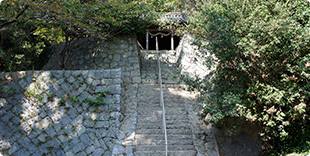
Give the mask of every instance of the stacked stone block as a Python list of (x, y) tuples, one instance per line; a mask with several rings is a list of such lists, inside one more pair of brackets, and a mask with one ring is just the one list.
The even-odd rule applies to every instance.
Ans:
[(97, 69), (97, 70), (121, 68), (123, 77), (122, 79), (124, 83), (141, 83), (140, 68), (137, 45), (135, 37), (125, 37), (121, 36), (114, 39), (108, 40), (102, 40), (93, 37), (81, 39), (72, 46), (72, 50), (70, 54), (65, 55), (61, 53), (64, 48), (65, 43), (60, 44), (50, 47), (52, 51), (52, 55), (50, 59), (47, 64), (42, 68), (45, 70), (58, 70), (62, 69), (59, 63), (65, 60), (65, 70), (92, 70)]
[(1, 84), (0, 93), (0, 155), (14, 155), (18, 156), (41, 155), (61, 155), (65, 156), (76, 155), (111, 155), (113, 150), (123, 115), (121, 113), (121, 88), (122, 82), (120, 69), (112, 70), (94, 70), (84, 71), (80, 70), (74, 71), (45, 71), (4, 73), (0, 75)]

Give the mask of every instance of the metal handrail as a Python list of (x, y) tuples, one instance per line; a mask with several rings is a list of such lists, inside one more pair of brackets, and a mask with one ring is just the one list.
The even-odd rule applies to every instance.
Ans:
[(163, 129), (165, 137), (165, 150), (166, 156), (168, 156), (168, 150), (167, 133), (166, 127), (165, 110), (164, 105), (163, 92), (162, 85), (161, 72), (160, 61), (160, 57), (158, 49), (158, 38), (156, 35), (156, 44), (157, 58), (158, 58), (157, 60), (159, 73), (158, 76), (160, 88), (160, 103), (162, 107), (163, 119)]

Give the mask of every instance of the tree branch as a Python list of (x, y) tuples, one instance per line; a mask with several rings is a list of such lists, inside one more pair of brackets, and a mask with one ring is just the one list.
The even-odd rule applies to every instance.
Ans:
[(1, 24), (0, 27), (0, 29), (7, 25), (8, 25), (17, 21), (17, 20), (29, 7), (28, 3), (27, 5), (25, 5), (24, 9), (20, 12), (12, 19), (11, 20)]

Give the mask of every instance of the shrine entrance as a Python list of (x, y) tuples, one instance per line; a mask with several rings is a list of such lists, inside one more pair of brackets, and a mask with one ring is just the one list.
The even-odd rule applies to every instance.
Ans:
[(139, 47), (143, 50), (156, 50), (156, 41), (155, 36), (158, 36), (158, 42), (159, 50), (175, 50), (179, 44), (180, 40), (180, 37), (175, 35), (172, 30), (162, 30), (160, 31), (156, 29), (147, 29), (145, 33), (138, 36), (137, 35)]

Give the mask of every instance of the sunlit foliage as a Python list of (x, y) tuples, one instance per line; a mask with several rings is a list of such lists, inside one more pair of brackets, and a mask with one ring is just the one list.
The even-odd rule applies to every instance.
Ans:
[(186, 80), (191, 86), (199, 89), (204, 95), (205, 105), (203, 108), (204, 115), (210, 113), (213, 117), (213, 121), (219, 124), (227, 118), (237, 118), (260, 124), (262, 128), (261, 135), (266, 143), (265, 148), (272, 152), (288, 152), (298, 146), (299, 150), (303, 148), (310, 151), (309, 141), (310, 109), (309, 105), (310, 101), (310, 6), (308, 0), (290, 1), (275, 0), (271, 1), (257, 0), (210, 0), (202, 1), (198, 0), (196, 1), (188, 1), (190, 10), (192, 16), (188, 30), (196, 36), (198, 45), (203, 49), (207, 48), (216, 58), (209, 58), (206, 64), (213, 66), (217, 61), (217, 66), (212, 81), (192, 80), (188, 79)]

